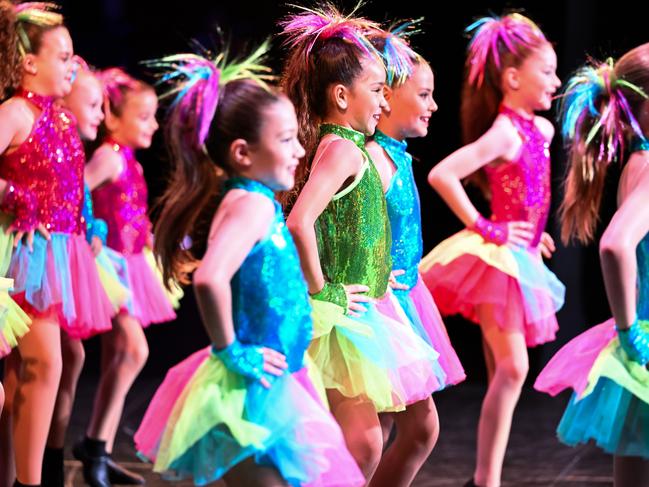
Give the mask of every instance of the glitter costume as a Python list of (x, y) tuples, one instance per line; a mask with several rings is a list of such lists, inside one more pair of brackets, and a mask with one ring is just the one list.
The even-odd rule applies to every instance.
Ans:
[(91, 193), (88, 185), (84, 183), (84, 200), (82, 214), (82, 223), (85, 227), (87, 240), (90, 245), (95, 237), (99, 239), (102, 243), (101, 249), (95, 257), (98, 272), (103, 286), (116, 312), (126, 305), (129, 297), (129, 293), (125, 286), (121, 283), (117, 269), (121, 269), (125, 267), (125, 261), (118, 253), (106, 247), (106, 240), (108, 229), (105, 221), (94, 216)]
[(123, 257), (116, 264), (123, 284), (130, 292), (129, 300), (124, 308), (145, 327), (153, 323), (159, 323), (173, 320), (176, 316), (172, 306), (178, 302), (164, 287), (160, 274), (147, 243), (150, 238), (151, 224), (147, 215), (147, 202), (148, 192), (141, 165), (136, 160), (133, 150), (109, 139), (105, 142), (122, 158), (122, 167), (118, 176), (112, 181), (107, 182), (92, 191), (95, 216), (106, 221), (108, 229), (107, 238), (107, 247)]
[(226, 368), (219, 358), (208, 348), (198, 352), (170, 370), (154, 397), (135, 437), (136, 445), (140, 455), (155, 461), (154, 469), (172, 478), (192, 477), (196, 485), (204, 485), (221, 477), (231, 468), (249, 457), (261, 465), (274, 466), (291, 485), (364, 485), (365, 481), (344, 443), (340, 429), (323, 405), (308, 378), (305, 365), (305, 353), (312, 334), (311, 308), (296, 249), (283, 217), (282, 210), (271, 189), (256, 181), (236, 176), (226, 182), (226, 190), (242, 190), (263, 195), (274, 201), (275, 214), (267, 236), (255, 244), (231, 280), (233, 320), (236, 338), (241, 343), (268, 347), (285, 354), (289, 370), (281, 377), (273, 379), (270, 389), (264, 388), (259, 381), (249, 379)]
[(534, 237), (529, 247), (523, 248), (489, 242), (476, 232), (469, 229), (463, 230), (439, 244), (421, 262), (420, 271), (440, 310), (444, 315), (459, 314), (472, 321), (478, 322), (476, 306), (485, 304), (492, 305), (496, 322), (501, 329), (520, 331), (524, 334), (528, 347), (554, 340), (558, 328), (555, 313), (563, 304), (565, 288), (552, 272), (543, 263), (538, 245), (547, 220), (550, 203), (550, 172), (549, 145), (532, 120), (525, 118), (503, 105), (499, 112), (510, 119), (523, 141), (520, 152), (516, 159), (485, 167), (492, 195), (491, 205), (493, 222), (525, 221), (533, 224)]
[[(110, 329), (113, 309), (99, 279), (90, 248), (85, 239), (81, 216), (83, 192), (84, 151), (76, 129), (73, 116), (55, 105), (52, 98), (41, 96), (29, 91), (19, 90), (15, 96), (24, 98), (41, 110), (29, 137), (11, 153), (3, 155), (0, 161), (0, 176), (35, 195), (36, 201), (35, 221), (44, 225), (51, 235), (49, 241), (36, 231), (32, 253), (24, 242), (19, 242), (11, 260), (7, 276), (14, 279), (13, 295), (22, 308), (32, 316), (54, 318), (71, 338), (86, 338), (96, 333)], [(16, 214), (18, 227), (25, 224)]]
[(430, 393), (441, 388), (446, 376), (436, 361), (438, 354), (406, 325), (408, 320), (395, 297), (388, 289), (388, 281), (392, 268), (390, 253), (391, 235), (385, 199), (379, 175), (365, 148), (365, 136), (351, 129), (324, 123), (320, 129), (321, 137), (331, 134), (354, 142), (364, 156), (363, 166), (352, 183), (335, 195), (318, 219), (315, 226), (322, 269), (328, 285), (340, 288), (345, 284), (362, 284), (369, 287), (368, 295), (376, 300), (365, 304), (368, 310), (359, 317), (346, 316), (345, 303), (315, 295), (312, 304), (314, 308), (314, 339), (308, 351), (322, 373), (324, 386), (329, 389), (336, 389), (346, 397), (359, 397), (372, 403), (377, 411), (402, 411), (407, 405), (429, 397)]
[[(534, 387), (539, 390), (554, 395), (571, 387), (574, 392), (557, 429), (558, 436), (561, 441), (572, 446), (592, 440), (606, 452), (617, 455), (649, 458), (649, 372), (646, 367), (632, 361), (622, 349), (614, 321), (611, 319), (588, 330), (567, 343), (549, 362), (538, 377)], [(636, 250), (638, 283), (637, 316), (637, 326), (649, 333), (649, 233), (641, 241)], [(645, 140), (635, 150), (649, 150), (649, 144)]]
[(446, 376), (444, 386), (464, 381), (465, 374), (457, 355), (450, 342), (442, 319), (430, 293), (423, 283), (418, 271), (418, 266), (423, 253), (423, 245), (421, 229), (421, 216), (419, 195), (415, 183), (412, 168), (412, 156), (406, 151), (408, 143), (396, 140), (377, 130), (372, 138), (386, 153), (396, 168), (386, 192), (387, 210), (391, 227), (392, 239), (391, 255), (393, 270), (403, 270), (404, 274), (396, 278), (398, 282), (407, 286), (406, 290), (396, 289), (392, 291), (406, 313), (416, 333), (430, 344), (440, 355), (438, 361)]

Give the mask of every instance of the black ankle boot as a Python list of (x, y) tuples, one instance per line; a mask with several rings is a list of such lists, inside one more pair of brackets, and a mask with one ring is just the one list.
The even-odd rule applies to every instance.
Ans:
[(44, 453), (42, 466), (41, 485), (44, 487), (64, 487), (64, 456), (62, 448), (54, 448), (46, 447)]
[(108, 473), (108, 456), (105, 450), (105, 442), (87, 438), (73, 446), (73, 456), (82, 463), (84, 480), (91, 487), (112, 487)]
[(473, 478), (472, 478), (464, 484), (464, 487), (480, 487), (479, 485), (475, 483)]
[(16, 479), (13, 485), (13, 487), (41, 487), (41, 484), (24, 484), (20, 482)]
[(141, 475), (129, 470), (115, 462), (108, 454), (107, 461), (109, 479), (112, 484), (121, 485), (145, 485), (145, 480)]

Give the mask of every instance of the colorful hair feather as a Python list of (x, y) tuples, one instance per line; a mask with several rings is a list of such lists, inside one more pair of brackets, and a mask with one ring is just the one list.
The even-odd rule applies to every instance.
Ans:
[(55, 11), (60, 8), (56, 4), (48, 2), (25, 2), (15, 6), (14, 10), (16, 15), (18, 37), (19, 41), (18, 45), (21, 55), (23, 56), (32, 51), (31, 43), (27, 34), (21, 24), (26, 23), (37, 25), (43, 27), (50, 27), (62, 25), (63, 21), (63, 16), (59, 13)]
[(386, 80), (388, 86), (401, 85), (411, 76), (415, 65), (422, 58), (409, 46), (409, 37), (414, 34), (421, 32), (418, 26), (424, 18), (420, 18), (393, 24), (388, 30), (369, 35), (370, 42), (376, 37), (383, 40), (383, 47), (381, 51), (381, 55), (385, 66), (387, 75)]
[(285, 43), (293, 49), (305, 45), (304, 54), (308, 58), (314, 46), (318, 41), (333, 38), (342, 39), (355, 45), (368, 55), (380, 58), (379, 54), (365, 36), (381, 30), (379, 24), (361, 17), (354, 17), (354, 15), (362, 5), (360, 1), (353, 10), (345, 17), (332, 3), (326, 3), (322, 6), (317, 8), (310, 8), (292, 5), (303, 12), (289, 16), (280, 23), (286, 37)]
[[(645, 136), (632, 111), (624, 92), (628, 90), (645, 99), (649, 98), (642, 88), (616, 76), (614, 60), (610, 58), (601, 64), (593, 63), (580, 69), (567, 82), (561, 104), (562, 133), (565, 139), (587, 147), (594, 143), (598, 144), (597, 156), (593, 163), (611, 163), (624, 151), (628, 127), (638, 139), (644, 140)], [(589, 181), (594, 173), (593, 166), (584, 168), (584, 178)], [(584, 137), (583, 123), (588, 130)]]
[(236, 80), (247, 79), (266, 87), (268, 82), (274, 78), (271, 73), (271, 69), (262, 63), (269, 49), (269, 41), (265, 41), (250, 55), (244, 59), (229, 61), (227, 50), (211, 59), (206, 51), (202, 55), (190, 53), (173, 55), (155, 60), (145, 61), (143, 64), (151, 68), (161, 71), (157, 85), (165, 84), (170, 87), (160, 95), (160, 99), (173, 97), (170, 107), (175, 108), (181, 119), (184, 119), (191, 111), (196, 110), (197, 118), (196, 141), (201, 147), (204, 143), (218, 104), (220, 89), (228, 83)]
[(112, 108), (121, 106), (124, 100), (125, 92), (129, 90), (135, 90), (138, 86), (138, 81), (132, 77), (122, 69), (114, 67), (105, 69), (96, 74), (97, 75), (102, 84), (105, 98), (110, 102)]
[(474, 33), (468, 48), (467, 64), (469, 68), (469, 84), (481, 86), (484, 80), (488, 61), (492, 59), (498, 69), (502, 67), (500, 51), (502, 46), (511, 54), (518, 55), (520, 47), (532, 48), (541, 41), (545, 41), (545, 36), (536, 24), (528, 18), (518, 13), (514, 13), (501, 17), (482, 17), (464, 29), (467, 34)]

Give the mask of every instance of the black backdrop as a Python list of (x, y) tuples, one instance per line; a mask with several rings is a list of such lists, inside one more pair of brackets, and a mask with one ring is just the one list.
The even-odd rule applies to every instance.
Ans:
[[(509, 2), (497, 1), (429, 2), (402, 0), (398, 2), (375, 1), (367, 3), (360, 12), (378, 22), (425, 16), (425, 32), (413, 38), (413, 45), (432, 65), (436, 74), (436, 98), (440, 108), (432, 118), (428, 138), (411, 141), (410, 148), (416, 159), (414, 168), (421, 195), (424, 238), (426, 251), (462, 226), (426, 183), (426, 175), (433, 165), (460, 145), (458, 107), (466, 38), (462, 31), (475, 17), (510, 9), (522, 9), (541, 26), (548, 38), (555, 43), (559, 61), (558, 74), (564, 80), (589, 55), (602, 59), (608, 56), (618, 56), (638, 44), (649, 41), (648, 16), (641, 6), (643, 2), (617, 1), (558, 0)], [(191, 38), (213, 47), (217, 24), (231, 39), (232, 52), (244, 46), (253, 47), (267, 37), (279, 32), (275, 22), (290, 10), (284, 3), (267, 1), (230, 1), (186, 0), (169, 4), (152, 0), (69, 0), (60, 2), (78, 52), (97, 67), (122, 66), (136, 75), (146, 76), (137, 61), (186, 50)], [(567, 286), (566, 304), (559, 314), (561, 330), (556, 342), (530, 351), (532, 378), (556, 348), (584, 329), (608, 317), (609, 313), (601, 279), (596, 246), (581, 248), (560, 246), (549, 265)], [(162, 375), (167, 368), (208, 342), (198, 318), (190, 288), (174, 323), (154, 326), (147, 330), (152, 354), (144, 373)], [(471, 380), (480, 380), (484, 377), (478, 328), (457, 318), (449, 318), (447, 322), (449, 333)], [(159, 131), (152, 149), (139, 154), (150, 189), (151, 202), (160, 194), (168, 167), (163, 146), (162, 135)], [(564, 157), (558, 137), (553, 144), (553, 213), (548, 230), (557, 238), (555, 211), (561, 196), (561, 179), (565, 169)], [(616, 178), (612, 171), (602, 212), (602, 226), (608, 221), (612, 212)], [(92, 371), (97, 367), (97, 344), (90, 340), (87, 360)], [(272, 65), (280, 70), (283, 53), (276, 40), (272, 52)], [(347, 8), (353, 7), (354, 1), (338, 2)], [(485, 204), (474, 194), (480, 208)]]

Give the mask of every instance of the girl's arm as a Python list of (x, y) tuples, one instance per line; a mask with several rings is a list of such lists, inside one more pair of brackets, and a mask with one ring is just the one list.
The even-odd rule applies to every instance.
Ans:
[[(429, 173), (428, 180), (431, 185), (440, 195), (456, 215), (467, 227), (476, 229), (488, 240), (487, 230), (481, 231), (486, 223), (470, 200), (462, 184), (461, 180), (490, 163), (501, 159), (510, 160), (514, 158), (520, 148), (522, 142), (516, 130), (506, 118), (499, 116), (488, 131), (474, 142), (459, 149), (437, 164)], [(509, 222), (504, 230), (505, 234), (499, 243), (509, 242), (514, 244), (525, 245), (533, 238), (532, 225), (527, 222)], [(498, 241), (494, 236), (493, 241)]]
[[(335, 194), (343, 188), (344, 184), (356, 175), (362, 166), (363, 155), (351, 141), (340, 139), (334, 139), (322, 151), (317, 153), (309, 177), (300, 194), (287, 220), (288, 227), (295, 241), (310, 294), (322, 292), (326, 284), (319, 258), (315, 228), (315, 221), (325, 209)], [(370, 290), (367, 286), (350, 283), (335, 283), (339, 285), (351, 284), (340, 289), (335, 298), (330, 300), (349, 309), (351, 315), (356, 311), (362, 312), (366, 309), (356, 302), (368, 301), (368, 297), (356, 294)]]
[(200, 265), (194, 274), (194, 287), (198, 306), (205, 327), (214, 347), (216, 354), (230, 370), (261, 381), (264, 386), (269, 387), (270, 383), (266, 374), (281, 375), (287, 366), (283, 355), (269, 348), (246, 345), (238, 341), (235, 333), (232, 314), (231, 280), (255, 244), (267, 234), (274, 216), (274, 207), (271, 201), (263, 196), (242, 191), (233, 190), (225, 198), (214, 217), (206, 251)]
[(112, 181), (118, 176), (122, 169), (123, 161), (120, 155), (107, 145), (103, 145), (94, 152), (91, 158), (87, 163), (84, 170), (84, 178), (91, 191), (105, 183)]
[(627, 164), (628, 180), (633, 182), (633, 186), (623, 198), (622, 202), (605, 231), (600, 242), (600, 257), (606, 290), (610, 306), (617, 325), (621, 329), (627, 329), (633, 323), (636, 316), (636, 282), (637, 274), (636, 247), (649, 231), (649, 171), (646, 167), (649, 163), (646, 158), (633, 154)]

